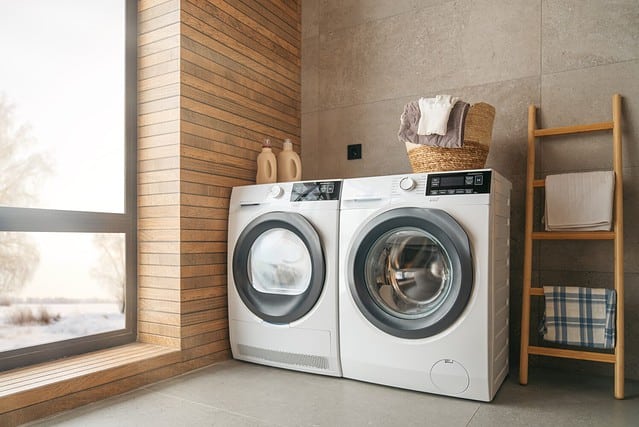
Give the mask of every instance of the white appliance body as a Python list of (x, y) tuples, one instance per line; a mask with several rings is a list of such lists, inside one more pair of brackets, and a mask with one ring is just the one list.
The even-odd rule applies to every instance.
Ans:
[(387, 176), (344, 180), (340, 216), (340, 262), (339, 295), (340, 350), (343, 377), (408, 389), (483, 401), (491, 401), (508, 372), (509, 265), (510, 183), (493, 170), (469, 171)]
[(304, 182), (254, 185), (234, 188), (230, 199), (228, 241), (228, 300), (230, 341), (233, 358), (276, 367), (341, 377), (339, 354), (338, 321), (337, 309), (339, 198), (342, 180), (317, 182)]

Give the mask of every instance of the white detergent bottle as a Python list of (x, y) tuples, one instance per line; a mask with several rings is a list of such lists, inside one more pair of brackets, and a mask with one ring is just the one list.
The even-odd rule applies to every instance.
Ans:
[(272, 151), (271, 143), (268, 138), (263, 142), (262, 151), (257, 158), (257, 165), (256, 184), (272, 183), (276, 182), (277, 174), (277, 164), (275, 155)]
[(283, 144), (283, 150), (278, 155), (277, 161), (278, 167), (278, 182), (282, 182), (297, 181), (301, 180), (301, 161), (300, 157), (293, 149), (293, 145), (290, 139), (287, 138)]

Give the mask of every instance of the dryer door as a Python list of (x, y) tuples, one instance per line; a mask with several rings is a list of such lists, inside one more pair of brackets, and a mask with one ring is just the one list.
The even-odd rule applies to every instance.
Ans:
[(348, 266), (350, 292), (355, 302), (365, 317), (374, 325), (381, 330), (398, 337), (415, 339), (428, 337), (442, 332), (458, 319), (468, 302), (473, 287), (473, 272), (470, 246), (468, 238), (461, 226), (446, 212), (436, 209), (398, 208), (381, 214), (368, 223), (355, 238), (349, 255)]
[(268, 322), (278, 324), (288, 324), (302, 317), (314, 307), (322, 291), (325, 275), (325, 260), (319, 235), (311, 224), (302, 215), (286, 212), (271, 212), (260, 216), (247, 225), (238, 238), (233, 255), (233, 275), (237, 292), (244, 303), (255, 315)]

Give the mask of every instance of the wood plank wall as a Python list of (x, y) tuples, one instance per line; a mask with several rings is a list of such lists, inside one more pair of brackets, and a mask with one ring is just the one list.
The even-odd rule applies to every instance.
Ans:
[(138, 231), (139, 258), (138, 275), (138, 341), (180, 348), (181, 305), (180, 214), (180, 40), (180, 0), (141, 0), (139, 4), (138, 71)]
[(226, 294), (226, 268), (228, 204), (232, 186), (254, 184), (257, 157), (264, 139), (270, 137), (277, 152), (285, 138), (292, 138), (295, 150), (300, 151), (301, 64), (301, 2), (297, 0), (148, 0), (141, 2), (140, 60), (139, 231), (140, 245), (139, 320), (139, 341), (176, 347), (182, 350), (184, 360), (195, 366), (230, 357), (229, 351)]

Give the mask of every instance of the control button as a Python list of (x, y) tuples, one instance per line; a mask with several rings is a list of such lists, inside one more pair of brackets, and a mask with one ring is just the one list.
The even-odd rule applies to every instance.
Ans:
[(399, 186), (402, 190), (407, 191), (413, 190), (416, 186), (416, 182), (413, 178), (409, 177), (404, 177), (399, 181)]
[(465, 190), (463, 189), (458, 189), (454, 192), (457, 194), (465, 194)]
[(483, 175), (476, 175), (474, 184), (477, 185), (483, 185)]
[(474, 179), (472, 175), (470, 176), (466, 176), (465, 179), (465, 184), (468, 185), (473, 185)]
[(468, 194), (472, 194), (473, 192), (473, 190), (471, 189), (465, 189), (465, 193)]
[(449, 189), (448, 191), (447, 189), (447, 194), (451, 194), (449, 195), (455, 194), (455, 190), (453, 189)]
[(326, 194), (332, 194), (334, 191), (334, 183), (322, 183), (321, 185), (320, 183), (319, 190), (320, 192)]
[(274, 198), (278, 198), (282, 196), (284, 192), (284, 191), (282, 187), (278, 185), (275, 185), (271, 187), (270, 191), (270, 195)]
[(438, 178), (432, 178), (431, 185), (431, 187), (439, 187), (440, 182), (440, 178), (436, 177)]
[(439, 190), (431, 190), (429, 194), (432, 195), (437, 195), (439, 194)]

